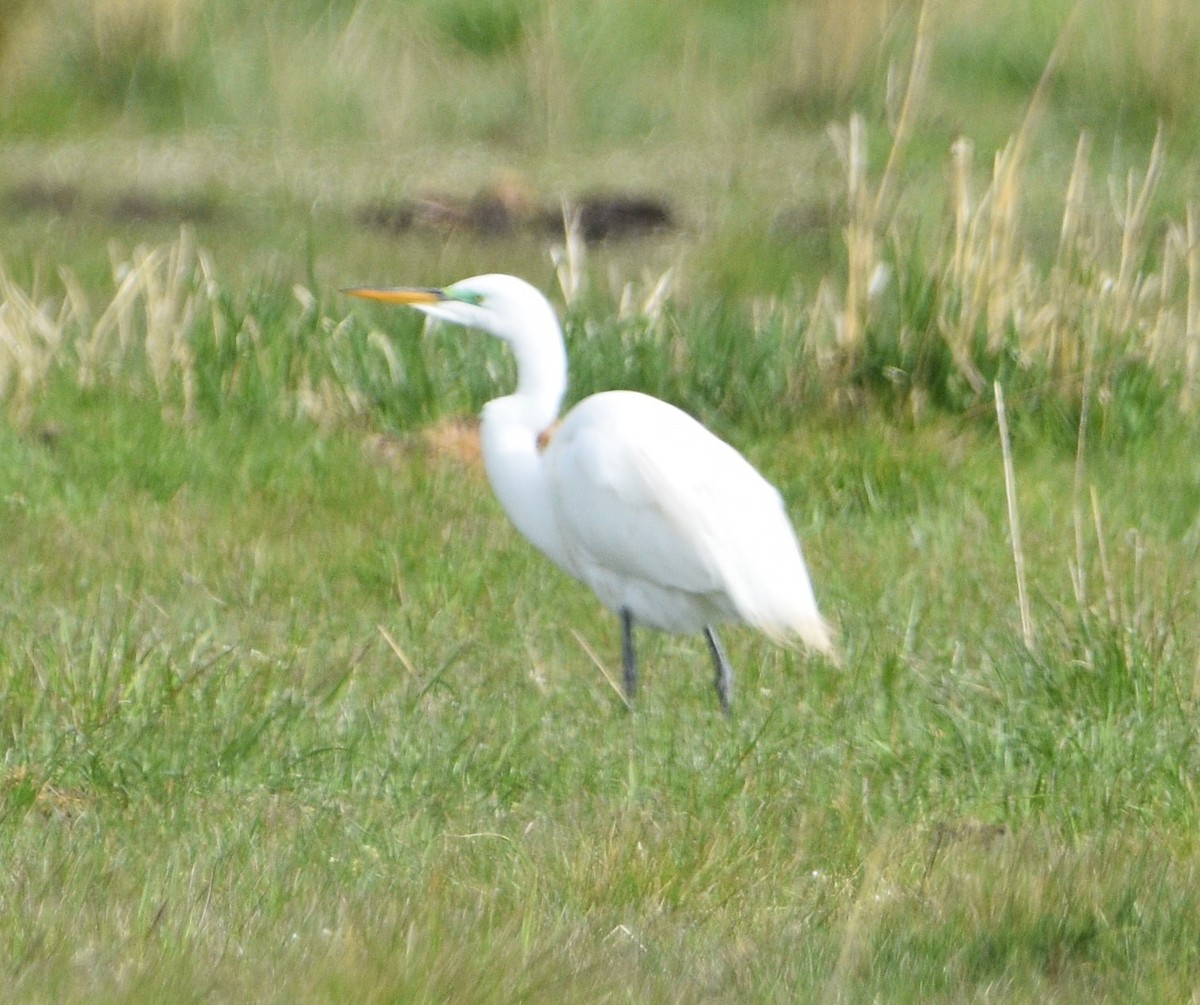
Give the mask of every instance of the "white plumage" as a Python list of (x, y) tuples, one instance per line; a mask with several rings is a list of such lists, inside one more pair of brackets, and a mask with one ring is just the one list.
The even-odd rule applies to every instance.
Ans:
[(715, 661), (718, 696), (728, 713), (732, 674), (713, 627), (721, 622), (744, 622), (785, 644), (800, 642), (821, 653), (832, 654), (830, 631), (818, 611), (804, 559), (779, 493), (735, 450), (681, 410), (653, 397), (630, 391), (608, 391), (584, 399), (555, 427), (566, 384), (566, 357), (558, 320), (543, 294), (513, 276), (486, 275), (461, 281), (443, 290), (357, 288), (346, 292), (369, 299), (412, 305), (433, 317), (484, 330), (506, 341), (517, 359), (518, 390), (485, 405), (480, 428), (484, 461), (496, 495), (517, 529), (566, 572), (585, 583), (623, 622), (625, 687), (631, 700), (636, 689), (637, 671), (631, 632), (634, 622), (676, 633), (705, 632)]

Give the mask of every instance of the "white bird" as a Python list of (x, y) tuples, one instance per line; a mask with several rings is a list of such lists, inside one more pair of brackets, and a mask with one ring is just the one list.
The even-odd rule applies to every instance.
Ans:
[(560, 568), (588, 586), (622, 622), (624, 689), (631, 703), (636, 693), (638, 675), (632, 632), (635, 623), (674, 633), (704, 632), (714, 661), (716, 687), (723, 712), (729, 714), (733, 672), (714, 629), (721, 622), (743, 622), (788, 645), (800, 641), (818, 652), (833, 655), (830, 629), (819, 614), (802, 552), (779, 493), (738, 452), (680, 409), (643, 393), (616, 390), (595, 394), (581, 401), (556, 425), (567, 382), (567, 358), (558, 317), (541, 291), (517, 277), (494, 274), (466, 279), (444, 288), (353, 288), (345, 293), (379, 302), (411, 305), (431, 317), (487, 332), (507, 343), (517, 362), (517, 391), (488, 402), (482, 412), (481, 439), (484, 462), (494, 492), (516, 528)]

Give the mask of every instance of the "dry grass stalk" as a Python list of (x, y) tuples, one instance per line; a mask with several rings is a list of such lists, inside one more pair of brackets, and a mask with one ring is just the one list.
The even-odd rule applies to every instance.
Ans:
[(168, 399), (174, 375), (178, 370), (183, 396), (183, 418), (189, 422), (194, 420), (196, 385), (194, 352), (189, 340), (197, 312), (197, 298), (194, 282), (194, 244), (186, 230), (180, 241), (173, 245), (150, 252), (139, 251), (134, 254), (133, 273), (140, 276), (142, 307), (144, 311), (144, 346), (154, 383), (161, 399)]
[[(987, 383), (973, 360), (973, 336), (978, 316), (978, 285), (972, 278), (978, 271), (974, 236), (977, 214), (970, 183), (973, 147), (968, 138), (960, 137), (951, 147), (953, 190), (953, 244), (947, 269), (942, 270), (942, 287), (954, 293), (952, 301), (943, 300), (942, 312), (938, 319), (939, 330), (959, 370), (976, 394), (982, 394)], [(956, 316), (946, 313), (956, 309)]]
[(1120, 261), (1116, 281), (1117, 291), (1127, 297), (1134, 286), (1134, 272), (1141, 260), (1141, 253), (1145, 245), (1144, 236), (1146, 219), (1151, 197), (1161, 176), (1164, 151), (1163, 131), (1160, 126), (1153, 142), (1147, 167), (1140, 186), (1136, 184), (1134, 172), (1130, 170), (1127, 175), (1123, 210), (1118, 210), (1118, 217), (1122, 230)]
[(573, 306), (585, 290), (587, 251), (582, 229), (580, 210), (564, 201), (562, 209), (564, 230), (564, 243), (551, 248), (550, 253), (561, 292), (568, 307)]
[(930, 3), (923, 2), (920, 9), (910, 69), (902, 103), (893, 128), (893, 137), (887, 161), (876, 193), (874, 215), (877, 220), (889, 218), (892, 212), (899, 173), (915, 123), (917, 109), (926, 87), (932, 55), (932, 36), (930, 28)]
[(875, 201), (871, 198), (867, 177), (866, 127), (862, 116), (854, 114), (845, 132), (835, 132), (834, 137), (842, 157), (846, 172), (849, 218), (845, 232), (848, 257), (845, 300), (836, 331), (837, 344), (847, 364), (861, 357), (864, 345), (867, 304), (870, 279), (878, 259), (878, 222), (874, 213)]
[(28, 293), (15, 282), (6, 270), (0, 269), (0, 400), (8, 399), (13, 420), (19, 428), (27, 425), (31, 417), (36, 392), (59, 357), (66, 343), (70, 319), (70, 307), (65, 301), (56, 311), (41, 301), (36, 293)]
[[(1153, 356), (1160, 347), (1150, 335), (1162, 330), (1165, 320), (1161, 308), (1156, 319), (1147, 318), (1148, 301), (1155, 291), (1162, 288), (1163, 274), (1147, 275), (1139, 270), (1146, 257), (1146, 224), (1151, 199), (1161, 175), (1164, 152), (1163, 136), (1160, 128), (1152, 147), (1144, 176), (1139, 184), (1133, 169), (1127, 173), (1123, 194), (1118, 194), (1115, 184), (1110, 181), (1110, 192), (1121, 234), (1120, 252), (1115, 275), (1111, 275), (1103, 285), (1100, 302), (1103, 307), (1106, 326), (1114, 333), (1142, 331), (1146, 336), (1141, 347)], [(1164, 249), (1164, 263), (1168, 269), (1172, 252), (1169, 243)]]
[(999, 381), (993, 383), (996, 413), (1001, 442), (1008, 517), (1016, 578), (1023, 639), (1026, 649), (1032, 649), (1035, 641), (1026, 580), (1024, 556), (1022, 545), (1015, 477), (1003, 392)]
[[(1161, 131), (1151, 148), (1144, 173), (1129, 171), (1122, 188), (1111, 187), (1120, 244), (1110, 260), (1103, 260), (1114, 242), (1103, 240), (1090, 207), (1087, 166), (1090, 138), (1081, 134), (1066, 191), (1056, 256), (1045, 279), (1020, 238), (1024, 137), (1019, 134), (997, 155), (989, 186), (977, 201), (971, 189), (971, 143), (961, 138), (951, 148), (952, 217), (949, 243), (939, 267), (938, 328), (959, 371), (977, 395), (986, 387), (983, 362), (1012, 351), (1023, 365), (1042, 365), (1068, 400), (1079, 400), (1088, 369), (1100, 361), (1138, 360), (1153, 366), (1168, 379), (1182, 376), (1180, 408), (1192, 408), (1200, 350), (1196, 334), (1200, 329), (1200, 226), (1193, 210), (1184, 224), (1168, 224), (1163, 245), (1153, 255), (1149, 246), (1150, 212), (1165, 160), (1165, 144)], [(1147, 261), (1158, 261), (1157, 271), (1144, 271)], [(1104, 388), (1103, 379), (1091, 383), (1093, 390)]]
[(845, 232), (847, 252), (847, 275), (844, 305), (835, 322), (835, 338), (844, 367), (860, 359), (864, 351), (868, 314), (881, 272), (880, 245), (894, 215), (899, 175), (916, 120), (917, 110), (927, 81), (932, 48), (929, 5), (922, 4), (909, 74), (884, 170), (873, 195), (867, 175), (867, 135), (865, 122), (860, 114), (852, 115), (847, 129), (832, 130), (833, 140), (844, 164), (847, 188), (848, 220)]
[(1080, 246), (1083, 224), (1087, 216), (1089, 171), (1088, 162), (1091, 149), (1091, 137), (1087, 132), (1081, 132), (1077, 142), (1075, 154), (1064, 201), (1057, 257), (1059, 262), (1077, 259), (1084, 250)]
[[(994, 159), (991, 182), (977, 203), (971, 198), (970, 179), (972, 147), (964, 137), (952, 146), (951, 157), (954, 198), (953, 248), (948, 265), (941, 273), (945, 291), (937, 325), (961, 373), (978, 396), (983, 394), (987, 384), (975, 360), (978, 336), (983, 335), (986, 353), (993, 357), (1003, 350), (1012, 332), (1019, 338), (1029, 320), (1038, 317), (1040, 329), (1052, 324), (1056, 313), (1038, 302), (1035, 271), (1020, 245), (1020, 213), (1023, 172), (1033, 134), (1048, 99), (1050, 84), (1060, 64), (1077, 20), (1078, 6), (1072, 10), (1026, 108), (1020, 127)], [(1074, 232), (1075, 216), (1064, 219), (1064, 233)], [(1068, 203), (1074, 211), (1080, 208), (1068, 189)], [(1077, 167), (1082, 167), (1081, 154), (1077, 149)]]
[(670, 266), (655, 279), (652, 275), (645, 280), (647, 288), (639, 300), (637, 289), (633, 282), (627, 282), (620, 286), (621, 292), (617, 313), (618, 319), (627, 320), (635, 318), (645, 319), (652, 327), (660, 324), (674, 291), (677, 270), (675, 266)]
[(1186, 257), (1187, 281), (1186, 310), (1184, 335), (1185, 341), (1184, 353), (1185, 361), (1181, 405), (1186, 412), (1194, 408), (1197, 371), (1200, 361), (1200, 220), (1195, 203), (1188, 203), (1186, 217)]
[[(128, 262), (118, 262), (113, 271), (119, 281), (115, 296), (80, 347), (80, 382), (86, 386), (93, 382), (99, 360), (124, 361), (131, 347), (140, 344), (158, 395), (165, 404), (172, 396), (177, 377), (182, 396), (182, 418), (189, 423), (195, 419), (197, 386), (193, 337), (197, 319), (203, 307), (213, 308), (215, 286), (212, 267), (204, 253), (197, 248), (192, 233), (185, 227), (178, 241), (166, 246), (135, 249)], [(116, 335), (116, 353), (110, 342)]]
[(186, 229), (176, 243), (151, 249), (138, 248), (128, 261), (113, 265), (117, 291), (93, 323), (90, 303), (80, 284), (68, 270), (59, 272), (65, 292), (52, 308), (18, 286), (6, 272), (0, 272), (0, 399), (8, 399), (19, 424), (27, 420), (35, 394), (54, 367), (74, 362), (77, 382), (84, 388), (96, 386), (102, 372), (117, 374), (135, 353), (142, 353), (157, 393), (166, 409), (179, 393), (184, 421), (192, 421), (196, 416), (198, 388), (193, 340), (200, 311), (209, 308), (215, 338), (225, 337), (216, 295), (217, 289), (210, 260), (197, 246)]
[(976, 394), (983, 394), (987, 384), (975, 360), (978, 335), (984, 334), (984, 349), (990, 357), (999, 353), (1032, 300), (1033, 269), (1019, 249), (1019, 170), (1023, 144), (1015, 137), (996, 156), (991, 183), (977, 204), (971, 197), (970, 187), (971, 145), (962, 139), (951, 148), (955, 194), (954, 246), (949, 259), (949, 267), (942, 272), (942, 286), (949, 295), (942, 297), (938, 326), (958, 367)]
[[(1049, 277), (1049, 312), (1035, 331), (1035, 337), (1040, 337), (1043, 354), (1052, 373), (1068, 380), (1079, 371), (1085, 353), (1083, 332), (1088, 296), (1080, 287), (1078, 278), (1097, 257), (1096, 238), (1090, 226), (1088, 160), (1091, 148), (1090, 134), (1080, 133), (1065, 196), (1057, 252)], [(1094, 317), (1090, 327), (1091, 335), (1096, 335)], [(1094, 346), (1094, 337), (1085, 344)]]

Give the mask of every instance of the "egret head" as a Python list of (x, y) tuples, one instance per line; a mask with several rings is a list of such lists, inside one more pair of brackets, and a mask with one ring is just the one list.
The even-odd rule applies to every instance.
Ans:
[(549, 323), (557, 334), (557, 322), (552, 309), (543, 294), (532, 285), (514, 276), (495, 274), (488, 274), (465, 279), (444, 288), (356, 288), (344, 290), (347, 294), (380, 302), (411, 305), (432, 318), (484, 331), (512, 343), (527, 339), (531, 333), (542, 329)]

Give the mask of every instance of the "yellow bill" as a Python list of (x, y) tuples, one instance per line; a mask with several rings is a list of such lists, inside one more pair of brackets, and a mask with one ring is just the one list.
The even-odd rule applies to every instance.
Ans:
[(412, 305), (435, 304), (447, 299), (441, 290), (433, 288), (413, 288), (407, 287), (387, 288), (357, 287), (341, 290), (347, 295), (388, 304), (403, 304)]

